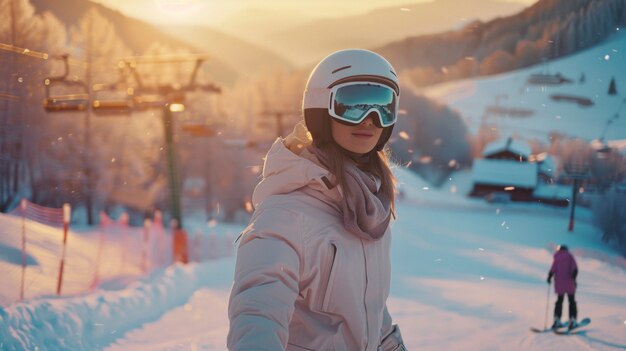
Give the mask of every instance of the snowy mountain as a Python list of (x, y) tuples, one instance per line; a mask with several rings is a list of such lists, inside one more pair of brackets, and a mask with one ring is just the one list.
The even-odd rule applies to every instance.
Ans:
[[(602, 137), (613, 146), (623, 148), (626, 137), (626, 71), (624, 67), (626, 60), (626, 34), (624, 29), (615, 27), (613, 36), (601, 44), (571, 56), (500, 75), (445, 83), (413, 90), (450, 107), (461, 114), (470, 132), (475, 135), (481, 126), (495, 128), (503, 135), (517, 135), (527, 140), (537, 140), (549, 145), (551, 133), (592, 141)], [(609, 95), (609, 88), (612, 79), (616, 81), (617, 94)], [(545, 81), (537, 81), (537, 77), (543, 77)]]
[(389, 43), (375, 50), (390, 60), (398, 72), (405, 71), (414, 84), (422, 86), (458, 79), (495, 74), (525, 67), (553, 59), (573, 54), (602, 42), (612, 34), (618, 26), (626, 26), (626, 3), (622, 0), (541, 0), (515, 15), (493, 19), (485, 23), (477, 21), (468, 24), (460, 30), (453, 30), (435, 34), (410, 37), (400, 41)]
[[(523, 5), (519, 3), (488, 0), (440, 0), (436, 1), (421, 1), (412, 3), (408, 1), (401, 6), (388, 6), (362, 14), (350, 16), (341, 16), (337, 13), (329, 13), (326, 18), (299, 24), (266, 35), (259, 41), (268, 43), (276, 51), (289, 58), (296, 64), (301, 66), (313, 64), (326, 55), (336, 50), (354, 47), (372, 48), (420, 35), (436, 33), (458, 28), (474, 20), (486, 21), (499, 17), (512, 14), (523, 9)], [(258, 36), (258, 31), (251, 30), (245, 31), (240, 28), (239, 33), (245, 37)]]
[[(454, 175), (441, 190), (434, 190), (414, 174), (403, 169), (396, 169), (403, 195), (398, 204), (398, 221), (393, 225), (392, 262), (392, 286), (388, 305), (395, 322), (401, 326), (408, 350), (540, 350), (553, 351), (612, 350), (626, 348), (626, 289), (626, 261), (600, 242), (600, 233), (590, 224), (588, 211), (579, 211), (574, 232), (566, 232), (568, 211), (532, 204), (493, 205), (463, 197), (469, 186), (467, 173)], [(52, 295), (33, 297), (0, 307), (0, 350), (224, 350), (228, 324), (226, 311), (234, 267), (234, 257), (154, 269), (147, 275), (130, 277), (114, 276), (96, 289), (59, 297)], [(576, 257), (580, 269), (577, 298), (581, 317), (591, 317), (591, 325), (569, 337), (531, 333), (530, 327), (541, 328), (551, 322), (546, 313), (556, 300), (545, 280), (553, 251), (558, 244), (567, 244)], [(6, 277), (6, 269), (18, 269), (6, 256), (8, 250), (19, 250), (19, 231), (19, 220), (0, 213), (0, 249), (1, 273)], [(97, 236), (86, 235), (82, 231), (70, 233), (69, 245), (80, 245), (82, 250), (94, 250)], [(55, 271), (56, 261), (42, 259), (40, 251), (29, 249), (29, 256), (39, 263), (25, 273), (38, 269)], [(33, 236), (27, 247), (51, 247), (50, 240), (54, 235), (50, 228), (48, 236)], [(217, 224), (214, 229), (222, 236), (242, 228)], [(10, 276), (10, 283), (0, 285), (0, 294), (4, 294), (18, 283)], [(68, 276), (68, 284), (85, 278), (79, 275)], [(45, 279), (35, 279), (30, 285), (45, 284)]]
[(285, 60), (274, 53), (253, 43), (225, 34), (218, 29), (205, 27), (177, 27), (159, 26), (133, 18), (94, 2), (87, 0), (45, 0), (30, 0), (38, 13), (50, 12), (56, 17), (68, 28), (75, 26), (81, 17), (91, 8), (95, 8), (103, 16), (112, 23), (114, 30), (121, 41), (136, 55), (141, 55), (154, 45), (158, 45), (191, 52), (211, 55), (211, 73), (218, 82), (224, 84), (231, 84), (242, 76), (278, 65), (289, 66)]

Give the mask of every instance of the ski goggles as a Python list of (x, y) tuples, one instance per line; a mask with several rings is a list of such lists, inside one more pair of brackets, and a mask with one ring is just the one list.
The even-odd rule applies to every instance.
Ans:
[(390, 87), (386, 85), (371, 82), (348, 82), (332, 87), (330, 91), (330, 95), (329, 114), (337, 120), (346, 124), (353, 125), (361, 123), (371, 112), (375, 112), (378, 116), (378, 120), (375, 119), (375, 124), (380, 127), (388, 127), (392, 125), (397, 121), (398, 109), (398, 97), (396, 91)]

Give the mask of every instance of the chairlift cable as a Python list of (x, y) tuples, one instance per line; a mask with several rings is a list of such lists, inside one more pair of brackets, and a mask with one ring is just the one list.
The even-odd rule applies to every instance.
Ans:
[(46, 60), (50, 58), (50, 56), (48, 53), (40, 52), (32, 50), (25, 48), (18, 47), (10, 44), (0, 43), (0, 50), (2, 50), (19, 54), (32, 57), (41, 59)]
[(0, 92), (0, 100), (17, 101), (21, 100), (19, 96), (4, 92)]

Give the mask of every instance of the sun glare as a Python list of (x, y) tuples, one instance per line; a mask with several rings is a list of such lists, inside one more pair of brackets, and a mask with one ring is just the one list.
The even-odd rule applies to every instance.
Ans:
[(192, 13), (200, 7), (200, 0), (155, 0), (157, 8), (162, 15), (180, 16)]

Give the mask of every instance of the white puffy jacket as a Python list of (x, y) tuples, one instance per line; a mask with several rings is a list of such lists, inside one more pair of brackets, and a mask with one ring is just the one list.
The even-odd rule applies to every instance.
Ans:
[(386, 307), (390, 284), (390, 230), (379, 240), (362, 240), (344, 229), (338, 203), (341, 193), (338, 187), (328, 188), (329, 172), (319, 165), (315, 156), (306, 150), (305, 131), (299, 125), (288, 139), (278, 139), (267, 154), (262, 179), (253, 192), (254, 214), (248, 226), (240, 235), (234, 281), (229, 302), (230, 328), (227, 343), (229, 350), (296, 350), (377, 351), (404, 350), (399, 329), (393, 325)]

